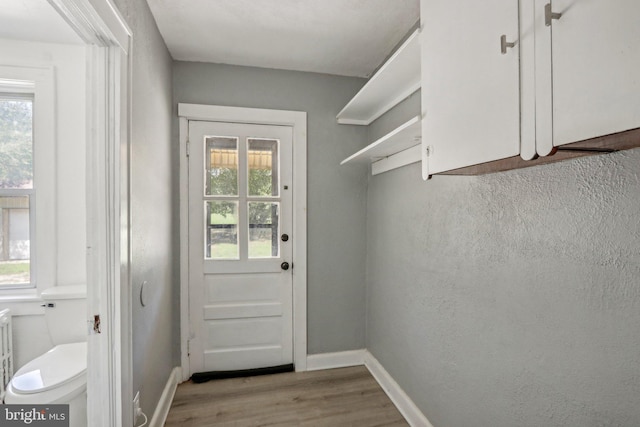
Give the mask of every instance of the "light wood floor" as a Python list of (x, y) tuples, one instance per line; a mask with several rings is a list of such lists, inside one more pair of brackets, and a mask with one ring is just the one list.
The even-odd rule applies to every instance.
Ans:
[(291, 373), (212, 381), (199, 384), (188, 382), (179, 385), (165, 425), (169, 427), (244, 426), (360, 426), (365, 427), (388, 426), (408, 426), (405, 420), (365, 367), (354, 367), (311, 372)]

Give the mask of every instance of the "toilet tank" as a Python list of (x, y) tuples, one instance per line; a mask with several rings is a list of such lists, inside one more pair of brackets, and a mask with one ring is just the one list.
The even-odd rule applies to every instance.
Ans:
[(44, 301), (45, 305), (45, 317), (50, 336), (54, 345), (76, 342), (87, 341), (87, 326), (86, 285), (69, 285), (67, 286), (57, 286), (49, 288), (41, 293), (41, 297)]

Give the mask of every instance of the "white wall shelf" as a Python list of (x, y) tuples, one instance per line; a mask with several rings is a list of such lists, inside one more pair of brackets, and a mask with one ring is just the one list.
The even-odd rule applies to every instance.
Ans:
[(372, 175), (375, 175), (407, 165), (419, 162), (421, 161), (421, 153), (422, 147), (420, 144), (407, 149), (372, 163), (371, 171)]
[(421, 57), (419, 37), (419, 29), (417, 29), (382, 66), (340, 112), (336, 117), (339, 124), (368, 125), (421, 87)]
[(370, 162), (374, 162), (373, 175), (398, 167), (415, 162), (420, 161), (420, 149), (415, 147), (420, 146), (421, 138), (421, 118), (419, 115), (412, 118), (384, 136), (342, 161), (341, 166), (347, 163)]

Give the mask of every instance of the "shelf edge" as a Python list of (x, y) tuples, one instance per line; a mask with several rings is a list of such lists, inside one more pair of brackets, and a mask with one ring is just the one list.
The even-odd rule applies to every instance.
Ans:
[(401, 98), (394, 104), (390, 105), (387, 110), (377, 113), (376, 117), (364, 120), (344, 118), (342, 117), (345, 111), (349, 109), (354, 103), (356, 103), (361, 94), (367, 92), (369, 87), (375, 83), (379, 76), (384, 74), (386, 69), (397, 59), (410, 44), (414, 42), (419, 43), (420, 28), (417, 28), (394, 53), (364, 85), (351, 99), (336, 116), (339, 123), (348, 124), (361, 124), (359, 123), (348, 123), (345, 121), (358, 122), (363, 122), (367, 125), (394, 106), (401, 100), (415, 92), (421, 85), (419, 79), (417, 86), (412, 91)]
[(404, 150), (385, 158), (372, 163), (371, 168), (372, 166), (371, 174), (375, 176), (376, 175), (395, 169), (411, 164), (416, 163), (421, 161), (421, 145), (419, 144)]

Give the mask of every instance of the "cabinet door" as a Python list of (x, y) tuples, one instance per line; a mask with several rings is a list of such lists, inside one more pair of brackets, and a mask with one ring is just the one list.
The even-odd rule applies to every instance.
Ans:
[[(640, 127), (640, 0), (552, 0), (552, 11), (562, 15), (545, 30), (551, 32), (551, 44), (553, 100), (553, 147), (586, 139)], [(552, 148), (548, 141), (540, 141), (540, 154), (547, 154)]]
[[(518, 155), (520, 147), (519, 130), (519, 81), (518, 0), (493, 0), (479, 1), (457, 0), (421, 0), (422, 96), (423, 122), (422, 136), (423, 178), (436, 173)], [(501, 53), (501, 35), (506, 35), (506, 42), (515, 42), (515, 46), (506, 49), (506, 54)]]

